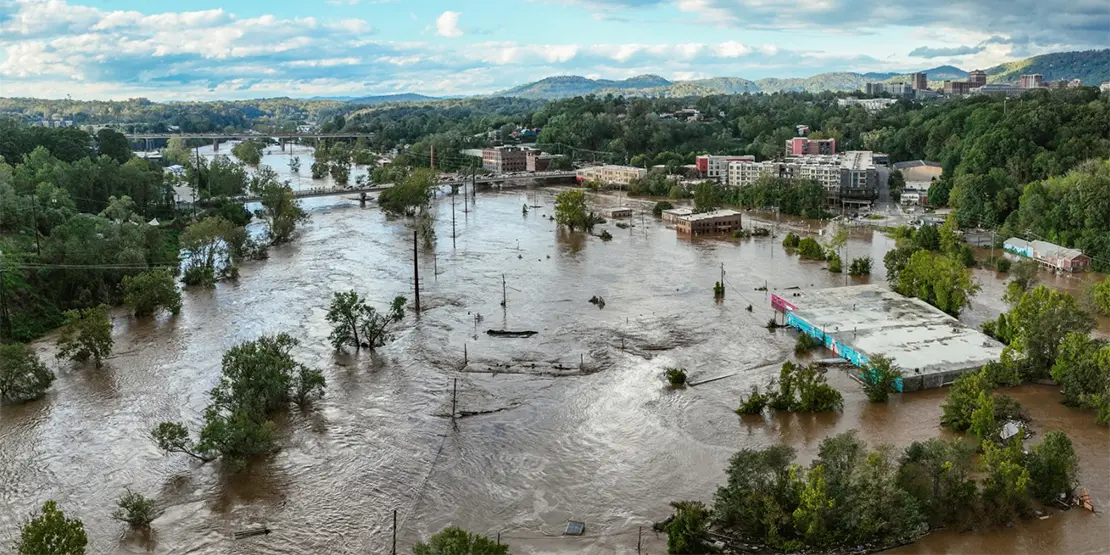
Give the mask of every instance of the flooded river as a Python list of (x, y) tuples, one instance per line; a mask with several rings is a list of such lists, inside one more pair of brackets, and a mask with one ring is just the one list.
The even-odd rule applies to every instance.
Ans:
[[(667, 516), (672, 499), (710, 499), (732, 454), (739, 449), (788, 443), (809, 461), (824, 437), (854, 428), (868, 441), (903, 445), (943, 433), (938, 426), (943, 389), (898, 396), (886, 405), (869, 404), (856, 383), (835, 371), (829, 381), (845, 395), (844, 413), (741, 418), (731, 412), (753, 384), (763, 384), (792, 353), (793, 334), (763, 328), (771, 314), (760, 286), (813, 288), (844, 285), (844, 277), (785, 254), (778, 239), (682, 239), (649, 215), (629, 230), (607, 225), (613, 241), (559, 231), (544, 215), (553, 215), (553, 191), (539, 191), (537, 208), (522, 216), (523, 191), (481, 192), (466, 213), (456, 197), (456, 240), (452, 240), (451, 197), (437, 200), (437, 245), (419, 256), (423, 313), (407, 315), (394, 341), (377, 354), (337, 355), (328, 344), (325, 314), (332, 292), (356, 289), (383, 307), (398, 293), (412, 299), (412, 233), (405, 221), (388, 219), (376, 208), (338, 197), (304, 202), (312, 217), (295, 243), (272, 250), (269, 260), (244, 266), (239, 282), (186, 292), (181, 315), (140, 321), (116, 312), (114, 355), (102, 371), (59, 366), (56, 384), (43, 401), (0, 409), (0, 542), (17, 534), (20, 518), (49, 498), (86, 523), (92, 553), (389, 553), (394, 510), (398, 516), (398, 553), (450, 523), (501, 538), (517, 553), (636, 553), (638, 527), (644, 526), (645, 553), (665, 553), (665, 538), (650, 532), (650, 524)], [(160, 420), (183, 420), (195, 428), (219, 375), (220, 354), (237, 343), (280, 331), (301, 339), (296, 357), (325, 371), (327, 394), (312, 412), (292, 411), (281, 419), (282, 450), (237, 474), (178, 455), (163, 456), (145, 434)], [(1100, 553), (1108, 548), (1107, 517), (1074, 511), (989, 532), (932, 534), (898, 553)], [(1110, 433), (1094, 424), (1094, 414), (1064, 408), (1052, 387), (1026, 386), (1007, 391), (1031, 411), (1037, 432), (1060, 428), (1070, 433), (1082, 462), (1081, 480), (1101, 509), (1110, 506)], [(132, 533), (110, 518), (115, 499), (126, 486), (156, 498), (163, 511), (149, 536)], [(1004, 283), (989, 272), (976, 272), (985, 289), (965, 319), (975, 323), (997, 315)], [(871, 255), (881, 280), (883, 254), (893, 242), (879, 233), (857, 231), (848, 244), (848, 257)], [(685, 366), (694, 380), (738, 372), (728, 379), (675, 391), (665, 387), (664, 366)], [(531, 339), (489, 338), (489, 328), (537, 330)], [(711, 290), (724, 265), (728, 287), (724, 303), (715, 304)], [(584, 538), (559, 537), (569, 518), (587, 523)], [(235, 541), (232, 532), (265, 525), (271, 535)], [(497, 411), (450, 420), (454, 381), (459, 412)], [(285, 173), (282, 155), (271, 155), (264, 162)], [(594, 294), (606, 299), (602, 310), (586, 301)], [(49, 337), (37, 346), (53, 362)]]

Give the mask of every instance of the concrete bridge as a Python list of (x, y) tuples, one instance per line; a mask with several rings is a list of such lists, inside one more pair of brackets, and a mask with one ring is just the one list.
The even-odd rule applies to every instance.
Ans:
[[(439, 182), (436, 187), (460, 187), (468, 183), (473, 184), (490, 184), (526, 181), (542, 181), (554, 179), (566, 179), (575, 177), (576, 173), (572, 171), (556, 172), (539, 172), (531, 174), (501, 175), (478, 177), (469, 180), (465, 179)], [(348, 195), (358, 195), (362, 201), (366, 201), (365, 194), (379, 192), (392, 188), (392, 183), (359, 187), (347, 187), (317, 188), (298, 190), (294, 191), (293, 196), (298, 199)], [(260, 201), (260, 197), (252, 196), (240, 197), (240, 201), (247, 203)]]

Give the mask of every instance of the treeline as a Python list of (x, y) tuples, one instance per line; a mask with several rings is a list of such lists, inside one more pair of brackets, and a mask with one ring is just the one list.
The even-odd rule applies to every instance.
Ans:
[(984, 440), (978, 462), (974, 461), (975, 446), (960, 439), (934, 439), (913, 443), (900, 453), (887, 445), (871, 448), (851, 431), (822, 440), (818, 455), (807, 468), (797, 463), (794, 449), (784, 446), (741, 450), (731, 458), (725, 483), (716, 490), (712, 507), (696, 501), (676, 501), (674, 515), (659, 527), (668, 534), (668, 552), (685, 554), (717, 552), (710, 542), (710, 532), (740, 541), (757, 543), (778, 552), (892, 547), (915, 539), (931, 529), (946, 526), (966, 529), (1003, 524), (1032, 513), (1033, 502), (1054, 503), (1059, 493), (1069, 494), (1074, 489), (1079, 466), (1070, 439), (1062, 432), (1048, 432), (1043, 442), (1025, 453), (1021, 432), (1005, 443)]
[(250, 129), (295, 131), (296, 125), (311, 120), (322, 120), (351, 109), (349, 105), (340, 101), (279, 98), (233, 101), (182, 102), (156, 103), (144, 98), (121, 101), (87, 101), (64, 99), (0, 98), (0, 116), (7, 115), (26, 120), (54, 119), (71, 120), (77, 125), (92, 124), (106, 124), (116, 126), (128, 132), (168, 132), (171, 125), (187, 133), (215, 132)]

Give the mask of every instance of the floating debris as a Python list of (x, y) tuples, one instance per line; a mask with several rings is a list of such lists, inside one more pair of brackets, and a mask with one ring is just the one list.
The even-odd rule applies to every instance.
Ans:
[(244, 530), (242, 531), (238, 531), (233, 534), (234, 539), (238, 540), (261, 535), (267, 535), (271, 533), (271, 530), (267, 527), (263, 527), (261, 528)]
[(489, 329), (486, 333), (491, 336), (499, 337), (522, 338), (527, 338), (537, 334), (537, 331), (527, 330), (514, 331), (510, 330), (499, 330)]
[(584, 534), (585, 529), (585, 525), (583, 522), (575, 521), (568, 521), (565, 533), (565, 535), (580, 536)]

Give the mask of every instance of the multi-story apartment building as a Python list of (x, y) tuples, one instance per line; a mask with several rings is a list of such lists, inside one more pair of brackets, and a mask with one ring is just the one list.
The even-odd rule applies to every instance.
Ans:
[(1025, 89), (1041, 88), (1044, 84), (1042, 74), (1027, 74), (1021, 76), (1019, 80), (1019, 87)]
[(968, 77), (969, 88), (975, 88), (984, 86), (987, 82), (987, 77), (985, 71), (977, 69), (969, 72)]
[(914, 93), (914, 89), (911, 84), (901, 83), (865, 83), (865, 92), (869, 95), (876, 95), (885, 93), (893, 96), (908, 97), (912, 97)]
[(608, 165), (602, 166), (594, 166), (582, 168), (576, 171), (576, 177), (579, 182), (591, 180), (596, 180), (606, 184), (628, 185), (632, 179), (644, 177), (647, 173), (646, 169), (628, 166)]
[(844, 202), (869, 202), (877, 197), (878, 190), (877, 177), (871, 151), (851, 151), (841, 155), (823, 155), (788, 157), (778, 161), (750, 162), (742, 161), (730, 163), (727, 184), (734, 187), (744, 187), (752, 184), (764, 176), (793, 180), (809, 180), (818, 182), (826, 191), (829, 204)]
[(526, 171), (527, 165), (527, 157), (526, 152), (523, 148), (512, 146), (501, 146), (499, 147), (487, 148), (482, 150), (483, 166), (484, 169), (497, 173), (505, 173)]
[(951, 95), (963, 95), (969, 93), (971, 87), (969, 81), (959, 81), (945, 80), (943, 86), (943, 93)]
[(695, 165), (698, 172), (709, 178), (723, 181), (727, 180), (729, 164), (734, 161), (755, 161), (754, 155), (739, 155), (735, 156), (719, 155), (707, 155), (697, 156)]
[(836, 153), (836, 146), (835, 139), (811, 139), (804, 137), (796, 137), (785, 141), (785, 156), (824, 155), (832, 155)]
[(924, 90), (928, 89), (928, 85), (927, 74), (924, 72), (911, 73), (911, 87), (916, 90)]

